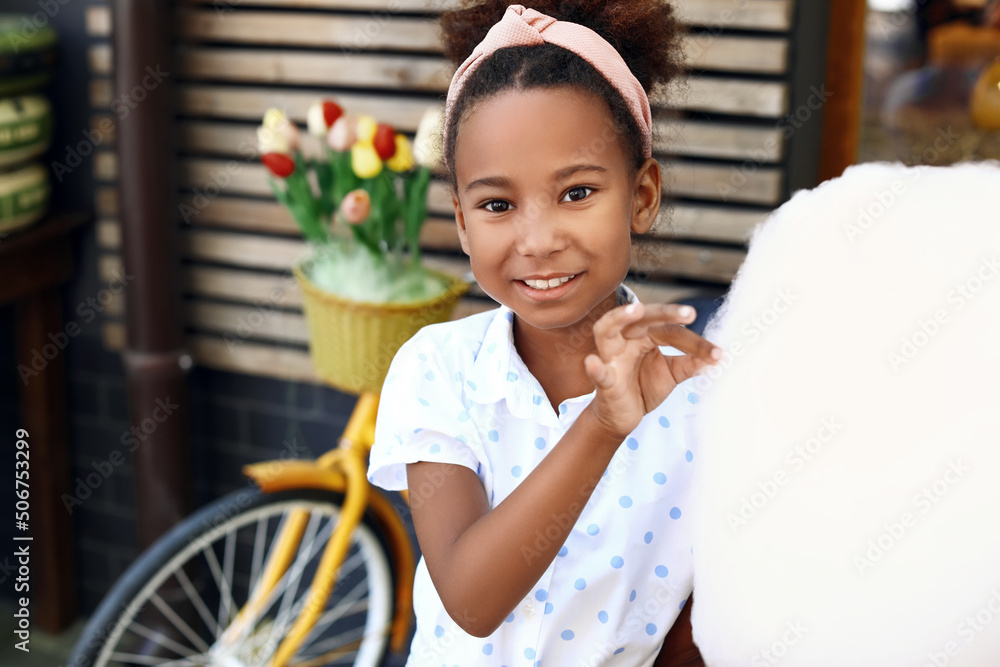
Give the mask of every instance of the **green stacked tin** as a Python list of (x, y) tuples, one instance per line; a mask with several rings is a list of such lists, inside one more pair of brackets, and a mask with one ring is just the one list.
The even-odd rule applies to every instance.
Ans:
[(55, 31), (48, 25), (46, 14), (40, 12), (34, 15), (0, 14), (0, 233), (7, 233), (27, 226), (39, 220), (47, 210), (51, 191), (47, 168), (38, 159), (48, 148), (52, 139), (52, 106), (46, 98), (34, 92), (50, 79), (55, 61), (57, 40)]

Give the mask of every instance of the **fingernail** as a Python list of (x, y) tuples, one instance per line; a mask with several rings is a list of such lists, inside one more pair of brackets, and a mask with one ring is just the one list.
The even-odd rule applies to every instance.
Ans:
[(723, 357), (723, 351), (717, 347), (712, 350), (711, 355), (712, 358), (718, 360)]
[(635, 314), (639, 309), (639, 302), (633, 302), (626, 307), (626, 313), (630, 315)]
[(686, 318), (691, 316), (694, 312), (693, 308), (689, 306), (681, 306), (678, 312), (679, 316)]

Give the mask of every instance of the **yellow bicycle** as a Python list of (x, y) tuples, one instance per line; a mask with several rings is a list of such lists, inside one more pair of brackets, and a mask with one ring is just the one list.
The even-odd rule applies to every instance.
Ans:
[(337, 447), (314, 460), (274, 460), (246, 466), (243, 470), (257, 485), (225, 497), (186, 518), (139, 558), (120, 579), (87, 624), (69, 664), (74, 667), (113, 666), (317, 667), (321, 665), (356, 665), (374, 667), (382, 663), (388, 650), (404, 649), (412, 618), (412, 593), (415, 557), (405, 526), (390, 500), (371, 489), (365, 474), (374, 433), (378, 394), (362, 393)]

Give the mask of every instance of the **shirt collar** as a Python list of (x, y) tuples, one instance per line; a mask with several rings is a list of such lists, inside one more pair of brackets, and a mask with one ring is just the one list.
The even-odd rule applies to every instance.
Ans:
[[(468, 397), (471, 401), (484, 405), (506, 399), (509, 411), (513, 416), (521, 418), (540, 418), (540, 407), (547, 414), (555, 416), (548, 404), (548, 400), (536, 378), (531, 374), (516, 350), (513, 339), (513, 313), (507, 306), (501, 306), (497, 310), (486, 331), (467, 378)], [(619, 305), (638, 301), (634, 292), (622, 283), (617, 289)]]

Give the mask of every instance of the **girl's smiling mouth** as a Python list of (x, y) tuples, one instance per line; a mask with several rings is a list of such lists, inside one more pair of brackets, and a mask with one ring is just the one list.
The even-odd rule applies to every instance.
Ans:
[(534, 299), (545, 300), (557, 298), (569, 291), (575, 283), (575, 279), (581, 274), (565, 274), (546, 278), (536, 277), (519, 279), (515, 281), (523, 293)]

